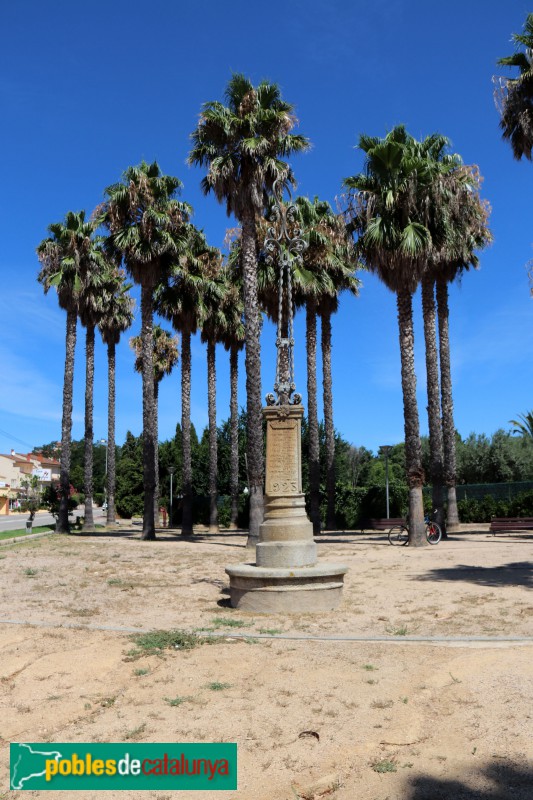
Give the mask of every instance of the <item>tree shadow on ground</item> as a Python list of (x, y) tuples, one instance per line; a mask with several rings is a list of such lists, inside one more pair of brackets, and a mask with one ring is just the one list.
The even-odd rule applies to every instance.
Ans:
[[(423, 581), (458, 581), (493, 587), (510, 586), (522, 586), (528, 588), (533, 588), (533, 562), (514, 562), (502, 565), (490, 567), (485, 567), (473, 565), (458, 565), (454, 567), (433, 569), (424, 575), (418, 576), (413, 579)], [(533, 787), (531, 796), (533, 799)]]
[(533, 796), (533, 768), (529, 766), (518, 765), (508, 762), (502, 763), (494, 762), (489, 764), (478, 773), (478, 783), (482, 783), (482, 788), (471, 788), (467, 784), (457, 780), (449, 780), (426, 776), (415, 777), (405, 789), (404, 800), (530, 800)]

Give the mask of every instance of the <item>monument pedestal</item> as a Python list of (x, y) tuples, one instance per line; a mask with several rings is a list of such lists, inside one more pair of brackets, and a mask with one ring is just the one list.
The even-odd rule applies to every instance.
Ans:
[(318, 566), (312, 526), (306, 514), (301, 482), (301, 421), (303, 414), (303, 406), (289, 404), (262, 409), (267, 422), (267, 441), (265, 495), (265, 518), (260, 530), (260, 540), (256, 547), (256, 563), (226, 567), (230, 580), (231, 606), (256, 613), (307, 613), (333, 610), (341, 601), (344, 575), (348, 568), (343, 565), (326, 563)]

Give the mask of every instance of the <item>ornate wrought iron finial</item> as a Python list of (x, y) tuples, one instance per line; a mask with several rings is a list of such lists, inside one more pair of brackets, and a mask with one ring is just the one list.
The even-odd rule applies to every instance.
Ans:
[(276, 346), (277, 350), (275, 383), (274, 388), (277, 399), (270, 393), (266, 398), (269, 405), (300, 404), (302, 395), (295, 394), (294, 371), (294, 355), (292, 277), (294, 263), (303, 264), (303, 253), (307, 247), (298, 219), (298, 209), (289, 196), (289, 204), (284, 204), (282, 198), (283, 185), (276, 181), (273, 188), (273, 194), (275, 202), (269, 216), (270, 223), (264, 243), (264, 248), (267, 254), (267, 263), (278, 265), (279, 272), (278, 285), (278, 312)]

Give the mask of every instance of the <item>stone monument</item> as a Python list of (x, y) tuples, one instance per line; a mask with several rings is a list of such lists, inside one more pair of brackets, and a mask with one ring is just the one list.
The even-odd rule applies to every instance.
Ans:
[(260, 539), (256, 547), (256, 562), (226, 567), (230, 580), (231, 606), (255, 613), (283, 613), (321, 612), (333, 610), (341, 600), (346, 566), (327, 562), (318, 565), (312, 525), (306, 515), (301, 473), (301, 422), (304, 412), (300, 395), (294, 392), (291, 271), (293, 259), (301, 259), (306, 245), (297, 222), (296, 209), (292, 204), (286, 207), (276, 195), (276, 203), (265, 246), (272, 259), (276, 255), (280, 270), (276, 373), (275, 393), (267, 395), (267, 407), (263, 409), (267, 430), (265, 492), (265, 517), (260, 529)]

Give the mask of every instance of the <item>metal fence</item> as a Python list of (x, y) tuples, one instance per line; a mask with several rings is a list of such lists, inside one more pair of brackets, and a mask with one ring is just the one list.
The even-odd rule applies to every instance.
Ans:
[[(509, 500), (522, 493), (528, 491), (533, 490), (533, 481), (524, 481), (522, 482), (496, 483), (476, 484), (461, 484), (456, 486), (456, 495), (458, 501), (466, 499), (480, 500), (487, 496), (491, 496), (496, 500)], [(431, 493), (431, 487), (424, 487), (424, 493)]]

